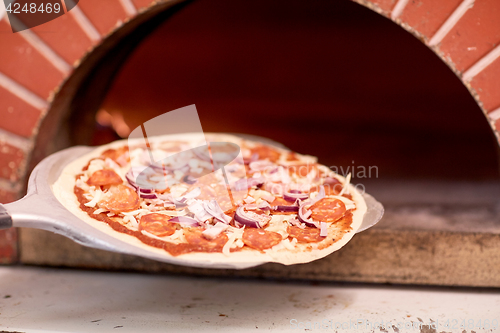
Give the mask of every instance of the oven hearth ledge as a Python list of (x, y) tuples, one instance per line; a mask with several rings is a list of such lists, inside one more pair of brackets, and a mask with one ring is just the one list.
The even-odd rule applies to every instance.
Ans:
[(190, 268), (151, 261), (146, 259), (102, 251), (83, 247), (61, 236), (40, 230), (28, 229), (21, 230), (20, 236), (21, 264), (113, 270), (123, 270), (195, 275), (247, 277), (282, 279), (404, 284), (462, 286), (500, 287), (500, 200), (500, 187), (498, 182), (376, 181), (363, 182), (371, 194), (384, 204), (386, 211), (384, 218), (376, 227), (356, 235), (344, 248), (323, 259), (307, 264), (288, 266), (270, 264), (239, 271)]

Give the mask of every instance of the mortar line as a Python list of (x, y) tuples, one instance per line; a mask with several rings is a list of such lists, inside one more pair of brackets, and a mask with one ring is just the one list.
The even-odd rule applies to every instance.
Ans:
[(4, 142), (23, 151), (23, 152), (27, 153), (31, 150), (32, 146), (32, 141), (29, 139), (21, 136), (0, 128), (0, 142)]
[(455, 10), (441, 26), (435, 34), (433, 35), (428, 44), (430, 46), (435, 46), (441, 42), (442, 40), (449, 32), (460, 20), (467, 11), (469, 9), (473, 7), (475, 0), (464, 0)]
[(63, 59), (49, 46), (37, 35), (26, 27), (24, 24), (13, 15), (11, 17), (7, 16), (6, 17), (12, 27), (17, 30), (19, 35), (34, 48), (45, 58), (57, 69), (64, 75), (66, 75), (71, 71), (72, 67)]
[(44, 110), (48, 108), (48, 104), (47, 101), (37, 95), (17, 82), (12, 79), (1, 72), (0, 73), (0, 86), (21, 99), (32, 106), (40, 110)]
[(72, 0), (64, 0), (69, 2), (73, 5), (71, 10), (66, 13), (70, 14), (86, 35), (94, 42), (99, 42), (101, 39), (101, 35), (89, 19), (81, 10), (78, 6), (74, 4)]
[(463, 81), (469, 81), (473, 79), (473, 78), (487, 67), (492, 63), (498, 58), (500, 57), (500, 45), (499, 45), (479, 60), (474, 64), (467, 70), (466, 70), (462, 76)]
[(137, 10), (131, 0), (118, 0), (129, 17), (135, 16), (137, 14)]
[(398, 0), (398, 1), (393, 9), (391, 13), (391, 19), (394, 20), (400, 16), (403, 12), (405, 8), (409, 1), (410, 0)]
[(487, 114), (490, 119), (495, 122), (496, 121), (500, 119), (500, 107), (496, 109), (495, 110), (488, 113)]

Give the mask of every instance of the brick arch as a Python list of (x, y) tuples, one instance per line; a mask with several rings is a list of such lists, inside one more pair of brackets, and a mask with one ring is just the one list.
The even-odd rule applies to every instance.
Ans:
[(500, 15), (500, 1), (494, 0), (352, 0), (390, 19), (415, 36), (440, 57), (459, 78), (464, 84), (476, 101), (486, 117), (500, 145), (500, 25), (497, 20)]
[[(101, 82), (101, 91), (107, 85), (97, 78), (91, 77), (92, 69), (101, 66), (115, 71), (123, 58), (106, 58), (111, 48), (120, 47), (125, 51), (134, 46), (133, 31), (140, 28), (144, 22), (151, 20), (184, 1), (180, 0), (153, 1), (149, 0), (81, 0), (76, 8), (55, 20), (26, 31), (12, 34), (6, 15), (0, 16), (0, 103), (0, 203), (16, 199), (22, 192), (25, 175), (30, 168), (29, 160), (35, 162), (56, 147), (51, 146), (58, 126), (68, 114), (77, 91)], [(500, 139), (500, 26), (496, 20), (500, 15), (500, 3), (496, 0), (354, 0), (392, 20), (417, 37), (443, 59), (464, 83), (481, 107), (498, 139)], [(131, 42), (124, 43), (130, 38)]]

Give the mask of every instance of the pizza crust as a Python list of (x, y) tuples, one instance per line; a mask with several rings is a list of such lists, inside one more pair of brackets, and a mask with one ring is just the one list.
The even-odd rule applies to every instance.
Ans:
[[(265, 250), (264, 253), (244, 247), (241, 251), (232, 252), (228, 255), (223, 253), (209, 253), (193, 252), (175, 256), (186, 264), (204, 262), (208, 264), (217, 264), (231, 268), (233, 264), (274, 262), (288, 265), (309, 262), (326, 256), (338, 250), (349, 242), (361, 225), (365, 213), (367, 209), (366, 204), (362, 196), (355, 187), (349, 184), (348, 188), (356, 207), (352, 212), (351, 230), (342, 234), (341, 238), (333, 242), (332, 239), (337, 239), (339, 232), (332, 223), (328, 231), (328, 235), (325, 240), (318, 243), (303, 243), (291, 244), (287, 239), (273, 248)], [(70, 163), (65, 167), (57, 181), (52, 185), (52, 191), (61, 204), (79, 218), (95, 228), (115, 238), (144, 250), (149, 251), (157, 257), (173, 258), (174, 257), (164, 250), (148, 245), (133, 236), (115, 231), (107, 224), (92, 218), (84, 211), (80, 210), (80, 204), (74, 192), (75, 181), (76, 177), (89, 162), (92, 158), (98, 158), (106, 149), (116, 149), (128, 145), (140, 144), (142, 140), (121, 140), (100, 147)], [(169, 140), (179, 140), (193, 142), (204, 142), (204, 134), (178, 134), (173, 135), (150, 138), (151, 143)], [(212, 141), (223, 141), (241, 143), (242, 139), (235, 136), (222, 134), (205, 134)], [(346, 179), (339, 175), (333, 174), (342, 184), (346, 184)], [(291, 216), (280, 215), (283, 220)], [(284, 149), (273, 147), (285, 153)], [(313, 157), (305, 157), (313, 162)]]

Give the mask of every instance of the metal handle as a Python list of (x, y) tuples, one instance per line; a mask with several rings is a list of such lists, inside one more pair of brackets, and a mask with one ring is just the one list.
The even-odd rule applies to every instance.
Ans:
[(12, 218), (9, 214), (5, 208), (1, 203), (0, 205), (0, 229), (7, 229), (11, 228), (13, 224), (12, 219)]

